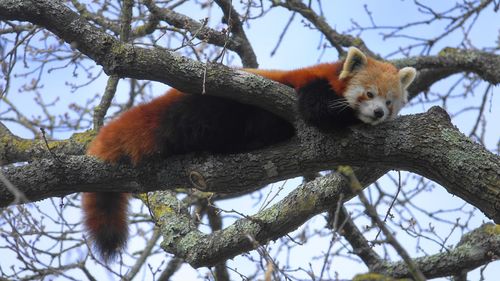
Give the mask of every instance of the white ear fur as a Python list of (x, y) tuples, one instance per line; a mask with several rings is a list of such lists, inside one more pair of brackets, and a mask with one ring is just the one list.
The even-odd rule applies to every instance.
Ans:
[(416, 75), (416, 69), (412, 67), (405, 67), (399, 70), (399, 77), (402, 85), (405, 90), (413, 81)]
[(347, 57), (343, 65), (343, 67), (339, 77), (341, 79), (343, 79), (349, 76), (350, 76), (362, 68), (367, 64), (367, 57), (360, 50), (355, 47), (350, 47), (348, 51)]

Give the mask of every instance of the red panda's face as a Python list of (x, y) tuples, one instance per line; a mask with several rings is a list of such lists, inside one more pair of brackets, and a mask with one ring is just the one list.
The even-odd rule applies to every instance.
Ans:
[(398, 96), (393, 94), (392, 92), (384, 93), (380, 91), (375, 87), (362, 87), (356, 86), (354, 87), (349, 87), (347, 92), (346, 98), (351, 108), (355, 110), (358, 118), (365, 123), (375, 125), (395, 117), (403, 105), (403, 100)]
[(400, 110), (407, 101), (407, 88), (413, 80), (416, 72), (415, 69), (407, 67), (398, 71), (392, 64), (378, 61), (368, 58), (365, 64), (361, 66), (352, 73), (347, 85), (344, 95), (350, 107), (354, 109), (359, 119), (365, 123), (373, 125), (395, 118)]

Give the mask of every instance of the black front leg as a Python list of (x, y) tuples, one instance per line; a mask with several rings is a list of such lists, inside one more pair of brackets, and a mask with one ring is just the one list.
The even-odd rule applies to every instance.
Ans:
[(362, 122), (356, 116), (355, 110), (349, 106), (346, 99), (342, 96), (337, 94), (331, 87), (327, 79), (318, 79), (297, 90), (298, 92), (298, 109), (301, 116), (306, 123), (307, 124), (318, 128), (323, 131), (339, 130)]

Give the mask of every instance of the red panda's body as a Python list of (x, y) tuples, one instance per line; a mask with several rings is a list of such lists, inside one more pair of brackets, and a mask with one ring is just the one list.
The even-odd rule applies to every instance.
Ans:
[[(145, 158), (157, 154), (165, 156), (197, 151), (206, 151), (216, 153), (234, 153), (247, 151), (263, 147), (287, 140), (294, 135), (294, 127), (286, 121), (269, 112), (254, 106), (238, 103), (234, 101), (208, 95), (191, 95), (172, 89), (164, 95), (148, 103), (131, 109), (102, 128), (88, 149), (88, 153), (108, 162), (114, 163), (121, 159), (128, 159), (135, 165)], [(293, 87), (298, 92), (298, 111), (305, 122), (322, 130), (332, 130), (346, 127), (359, 123), (377, 124), (395, 116), (406, 100), (406, 88), (412, 81), (415, 75), (415, 69), (406, 68), (398, 71), (393, 65), (365, 57), (358, 49), (351, 48), (345, 61), (319, 65), (291, 71), (273, 71), (250, 69), (245, 70)], [(123, 247), (127, 238), (126, 212), (128, 201), (127, 195), (118, 193), (85, 193), (83, 197), (83, 206), (85, 217), (85, 224), (91, 239), (104, 260), (109, 260)]]

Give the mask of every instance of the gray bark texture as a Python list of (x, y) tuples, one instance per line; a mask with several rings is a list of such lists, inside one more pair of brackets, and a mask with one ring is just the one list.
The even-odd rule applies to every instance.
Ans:
[[(95, 27), (59, 1), (39, 0), (0, 0), (0, 20), (26, 21), (44, 27), (103, 67), (108, 75), (150, 80), (162, 82), (188, 93), (199, 94), (204, 87), (208, 95), (217, 95), (264, 108), (284, 118), (294, 124), (298, 135), (286, 143), (256, 151), (232, 155), (184, 155), (163, 159), (153, 159), (134, 168), (126, 164), (110, 165), (84, 155), (85, 148), (93, 136), (93, 132), (79, 134), (66, 141), (27, 140), (15, 136), (0, 123), (0, 164), (4, 166), (3, 173), (10, 183), (24, 195), (24, 200), (33, 201), (85, 191), (142, 192), (173, 190), (179, 187), (194, 187), (206, 192), (229, 194), (244, 193), (276, 181), (326, 170), (333, 170), (339, 165), (362, 167), (355, 173), (365, 187), (391, 169), (414, 172), (441, 184), (449, 193), (458, 196), (479, 209), (496, 223), (500, 223), (500, 157), (473, 142), (452, 124), (446, 112), (438, 107), (433, 107), (426, 113), (404, 116), (377, 126), (360, 125), (336, 134), (325, 134), (305, 125), (297, 116), (294, 91), (286, 86), (257, 76), (216, 64), (203, 64), (162, 49), (145, 49), (123, 42)], [(331, 206), (348, 200), (354, 196), (347, 182), (340, 175), (333, 173), (302, 185), (277, 204), (254, 215), (236, 221), (233, 225), (208, 235), (197, 230), (186, 207), (169, 192), (150, 193), (143, 200), (150, 205), (164, 238), (162, 247), (196, 267), (211, 266), (277, 238), (295, 229), (314, 215), (330, 210)], [(446, 49), (437, 56), (412, 58), (395, 61), (396, 66), (410, 65), (419, 69), (420, 73), (410, 90), (413, 95), (425, 90), (435, 82), (458, 72), (473, 72), (492, 84), (500, 83), (500, 56), (479, 51), (461, 51)], [(498, 229), (494, 229), (490, 240), (473, 239), (480, 231), (472, 233), (455, 249), (458, 256), (464, 255), (470, 245), (482, 245), (485, 253), (493, 252), (498, 258)], [(370, 269), (394, 276), (409, 276), (402, 264), (379, 264)], [(0, 206), (4, 207), (19, 201), (4, 182), (0, 182)], [(415, 260), (423, 272), (431, 276), (438, 276), (426, 267), (436, 257), (443, 263), (447, 260), (439, 255)], [(485, 255), (466, 253), (471, 265), (484, 264)], [(248, 65), (257, 65), (252, 52), (246, 50)], [(298, 1), (288, 1), (291, 10), (301, 8)], [(237, 50), (242, 42), (231, 41), (229, 46)], [(22, 166), (10, 165), (19, 162), (29, 162)], [(337, 46), (344, 47), (351, 38)], [(214, 45), (222, 40), (213, 37)]]
[[(450, 122), (448, 116), (441, 108), (433, 107), (428, 113), (401, 117), (394, 121), (373, 127), (365, 125), (353, 128), (348, 132), (336, 134), (323, 134), (314, 129), (298, 123), (298, 137), (285, 144), (253, 152), (234, 155), (208, 155), (204, 157), (194, 157), (190, 155), (172, 157), (168, 159), (149, 162), (136, 169), (125, 165), (109, 165), (84, 156), (68, 156), (36, 160), (27, 165), (9, 168), (4, 172), (11, 182), (32, 200), (38, 200), (51, 196), (60, 196), (82, 191), (134, 191), (143, 192), (158, 189), (170, 189), (182, 186), (192, 186), (206, 191), (226, 193), (237, 193), (280, 180), (316, 171), (332, 169), (339, 165), (366, 166), (377, 168), (405, 170), (417, 173), (435, 181), (442, 185), (451, 193), (458, 196), (475, 206), (496, 222), (500, 222), (500, 157), (491, 153), (462, 134)], [(4, 186), (0, 191), (1, 205), (6, 206), (13, 200), (13, 196)], [(130, 190), (130, 186), (136, 186), (136, 189)]]

